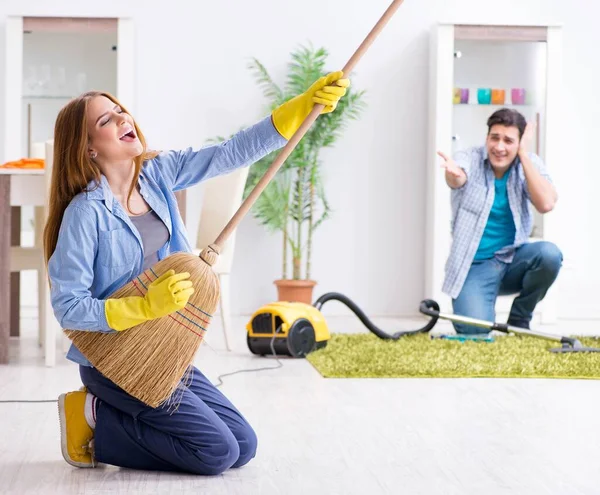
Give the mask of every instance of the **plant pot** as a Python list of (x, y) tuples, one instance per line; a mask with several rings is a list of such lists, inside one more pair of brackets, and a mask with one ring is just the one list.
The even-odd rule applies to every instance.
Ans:
[(313, 289), (317, 282), (312, 280), (279, 279), (273, 282), (277, 286), (278, 294), (278, 301), (299, 302), (312, 305)]

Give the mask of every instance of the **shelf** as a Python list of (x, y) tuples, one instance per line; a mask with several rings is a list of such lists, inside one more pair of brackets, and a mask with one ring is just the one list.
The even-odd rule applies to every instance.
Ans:
[(527, 104), (514, 104), (510, 103), (502, 104), (491, 104), (469, 103), (453, 103), (454, 106), (462, 106), (467, 107), (471, 106), (484, 107), (504, 107), (527, 108), (533, 108), (535, 105)]
[(69, 95), (23, 95), (23, 99), (39, 99), (37, 100), (46, 99), (52, 100), (55, 99), (69, 99), (69, 100), (73, 98), (73, 96)]

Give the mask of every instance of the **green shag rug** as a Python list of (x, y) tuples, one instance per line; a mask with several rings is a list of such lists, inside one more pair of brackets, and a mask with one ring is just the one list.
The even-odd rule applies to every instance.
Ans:
[[(534, 338), (509, 335), (496, 337), (494, 342), (463, 342), (440, 339), (430, 339), (429, 335), (423, 334), (403, 338), (397, 341), (382, 340), (372, 334), (333, 334), (326, 347), (308, 355), (306, 359), (326, 378), (424, 378), (491, 377), (600, 379), (600, 353), (572, 353), (556, 354), (548, 351), (552, 348), (560, 347), (559, 343)], [(600, 338), (579, 338), (583, 346), (600, 347)]]

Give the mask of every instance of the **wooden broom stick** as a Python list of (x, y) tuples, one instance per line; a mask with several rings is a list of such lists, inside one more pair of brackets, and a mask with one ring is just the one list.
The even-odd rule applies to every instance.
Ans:
[[(320, 104), (315, 104), (312, 111), (305, 119), (299, 128), (286, 144), (267, 171), (247, 197), (211, 246), (200, 253), (200, 257), (212, 266), (215, 255), (209, 256), (210, 251), (219, 252), (222, 245), (228, 238), (251, 208), (258, 197), (263, 191), (293, 150), (321, 113), (324, 106)], [(344, 75), (349, 74), (371, 45), (398, 9), (404, 0), (394, 0), (345, 65), (342, 71)]]

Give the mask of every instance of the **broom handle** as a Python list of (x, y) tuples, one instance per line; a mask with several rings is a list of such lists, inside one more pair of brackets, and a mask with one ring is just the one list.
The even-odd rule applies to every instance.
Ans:
[[(214, 242), (218, 246), (222, 246), (234, 230), (251, 208), (258, 197), (263, 191), (298, 143), (309, 129), (320, 114), (324, 106), (320, 104), (315, 104), (313, 109), (303, 122), (299, 128), (289, 140), (261, 179), (247, 197)], [(400, 6), (404, 0), (394, 0), (343, 68), (343, 74), (349, 74)]]

